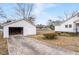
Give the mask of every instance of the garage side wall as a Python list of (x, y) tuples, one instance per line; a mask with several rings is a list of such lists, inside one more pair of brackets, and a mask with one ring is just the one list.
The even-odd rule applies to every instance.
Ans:
[(3, 27), (3, 38), (9, 38), (9, 31), (7, 27)]
[(24, 30), (24, 36), (33, 35), (37, 34), (36, 33), (36, 28), (34, 27), (25, 27)]

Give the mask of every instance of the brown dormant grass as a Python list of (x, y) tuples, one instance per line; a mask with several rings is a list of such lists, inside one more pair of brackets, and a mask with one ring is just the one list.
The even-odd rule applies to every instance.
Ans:
[(2, 38), (2, 33), (0, 31), (0, 55), (3, 55), (8, 54), (7, 42), (7, 40)]
[[(34, 38), (38, 40), (40, 40), (47, 43), (47, 44), (54, 45), (68, 49), (76, 52), (79, 52), (79, 37), (77, 36), (57, 36), (57, 39), (51, 40), (47, 39), (43, 39), (44, 36), (41, 34), (37, 34), (39, 35), (31, 36)], [(47, 32), (46, 31), (46, 33), (47, 33)]]

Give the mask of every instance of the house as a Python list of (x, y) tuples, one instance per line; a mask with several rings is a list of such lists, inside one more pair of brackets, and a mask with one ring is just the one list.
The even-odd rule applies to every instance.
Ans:
[(24, 36), (31, 35), (35, 35), (36, 33), (36, 26), (32, 24), (25, 20), (18, 20), (16, 21), (10, 22), (2, 24), (3, 28), (3, 38), (9, 38), (11, 34), (12, 35), (18, 35), (19, 34)]
[(55, 31), (60, 32), (74, 32), (78, 33), (79, 31), (79, 13), (76, 13), (76, 14), (70, 17), (65, 21), (59, 25), (57, 26), (55, 26)]

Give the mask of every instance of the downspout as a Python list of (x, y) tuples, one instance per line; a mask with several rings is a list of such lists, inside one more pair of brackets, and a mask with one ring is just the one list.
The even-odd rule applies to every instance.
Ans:
[(77, 32), (78, 28), (77, 30), (77, 24), (78, 23), (74, 22), (75, 26), (75, 34), (78, 35), (78, 30)]

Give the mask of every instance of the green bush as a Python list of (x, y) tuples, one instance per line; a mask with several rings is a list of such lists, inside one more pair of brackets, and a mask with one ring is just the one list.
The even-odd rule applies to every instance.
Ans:
[(58, 36), (57, 35), (56, 33), (45, 33), (47, 34), (43, 34), (46, 39), (54, 39)]

